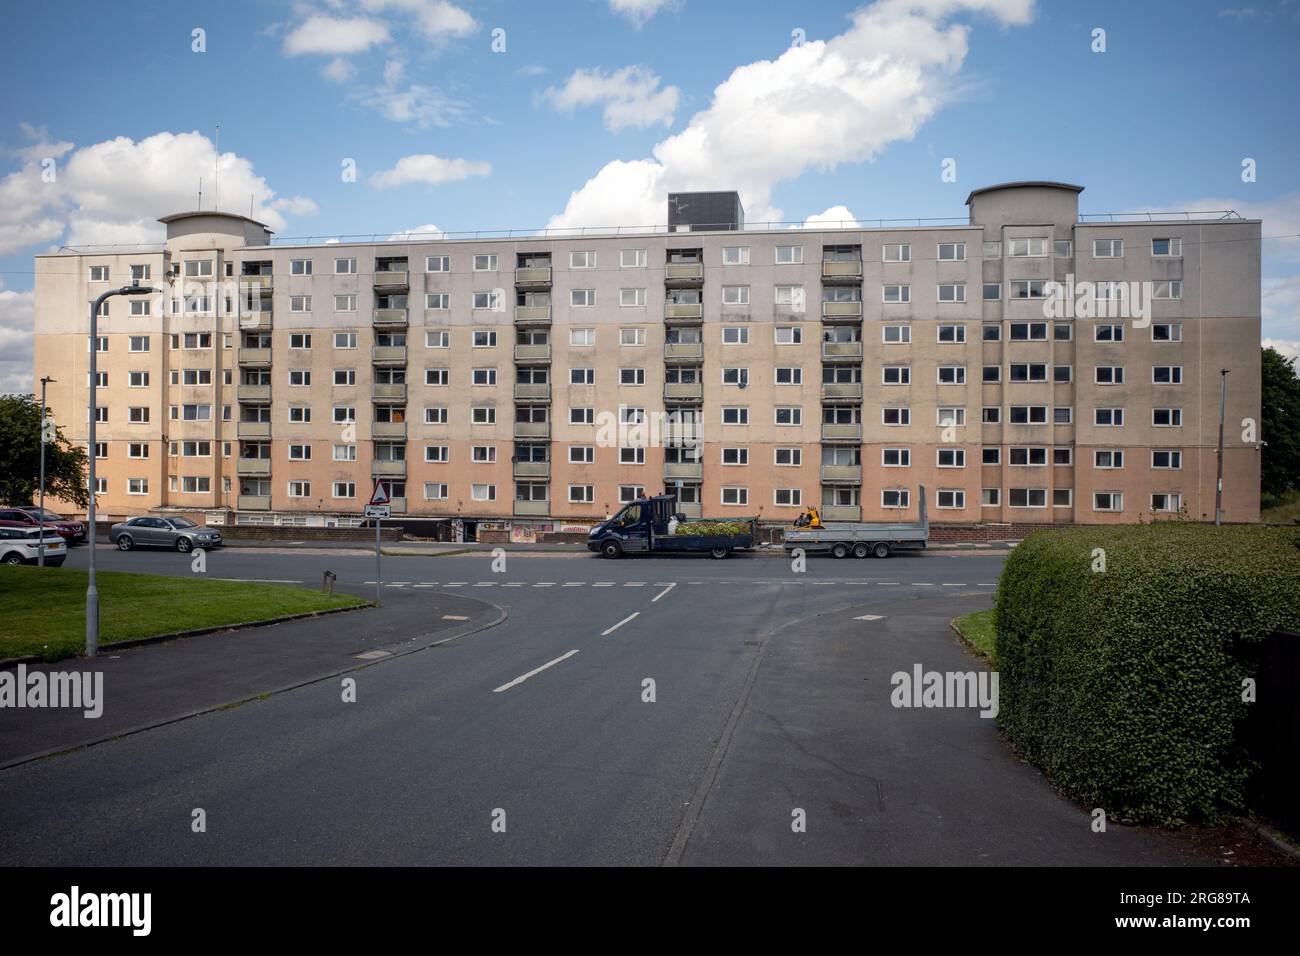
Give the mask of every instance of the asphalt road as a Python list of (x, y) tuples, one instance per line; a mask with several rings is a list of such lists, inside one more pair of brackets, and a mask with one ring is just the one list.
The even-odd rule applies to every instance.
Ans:
[[(811, 558), (801, 574), (785, 558), (643, 558), (609, 561), (586, 555), (507, 556), (505, 570), (494, 571), (490, 554), (385, 558), (384, 603), (417, 610), (454, 592), (506, 609), (505, 623), (420, 652), (377, 662), (356, 675), (356, 702), (344, 703), (338, 681), (326, 680), (93, 747), (0, 772), (0, 864), (120, 865), (309, 864), (1175, 864), (1211, 862), (1164, 834), (1115, 826), (1093, 834), (1087, 811), (1059, 798), (1037, 772), (1014, 759), (991, 721), (968, 709), (895, 709), (889, 702), (891, 674), (913, 668), (968, 671), (983, 669), (947, 629), (950, 618), (990, 604), (1001, 556), (958, 553), (857, 561)], [(316, 583), (328, 567), (347, 591), (373, 592), (373, 556), (334, 552), (227, 550), (208, 555), (209, 576)], [(101, 550), (101, 569), (190, 574), (190, 560), (180, 554)], [(317, 621), (319, 627), (365, 628), (363, 611)], [(206, 833), (191, 831), (193, 810), (206, 813)], [(68, 564), (85, 566), (84, 548)]]

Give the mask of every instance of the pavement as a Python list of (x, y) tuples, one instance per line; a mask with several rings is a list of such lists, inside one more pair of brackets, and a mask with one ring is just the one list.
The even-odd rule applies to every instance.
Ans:
[[(611, 562), (588, 554), (507, 555), (504, 567), (488, 553), (384, 558), (383, 607), (264, 631), (234, 660), (220, 678), (240, 699), (282, 681), (294, 687), (93, 746), (0, 770), (0, 864), (121, 865), (610, 865), (1014, 864), (1213, 865), (1225, 856), (1176, 834), (1115, 825), (1094, 834), (1087, 810), (1059, 797), (1037, 771), (1016, 759), (991, 721), (964, 709), (896, 709), (889, 704), (891, 674), (913, 668), (979, 672), (983, 668), (947, 627), (952, 617), (990, 605), (1003, 557), (982, 552), (869, 560), (810, 558), (802, 574), (777, 561), (641, 557)], [(113, 662), (103, 721), (146, 723), (149, 710), (173, 713), (233, 645), (227, 636), (132, 649)], [(328, 567), (342, 590), (373, 593), (374, 555), (287, 549), (228, 550), (211, 554), (208, 574), (239, 579), (316, 582)], [(102, 568), (186, 574), (189, 559), (169, 552), (102, 552)], [(335, 676), (296, 682), (287, 671), (267, 681), (264, 665), (290, 667), (314, 640), (331, 649), (312, 661)], [(354, 666), (355, 703), (342, 700), (340, 669)], [(189, 822), (198, 807), (206, 812), (207, 832), (194, 833)], [(471, 620), (438, 629), (455, 607)], [(363, 663), (354, 656), (364, 648), (392, 653)], [(79, 548), (68, 564), (85, 565)]]

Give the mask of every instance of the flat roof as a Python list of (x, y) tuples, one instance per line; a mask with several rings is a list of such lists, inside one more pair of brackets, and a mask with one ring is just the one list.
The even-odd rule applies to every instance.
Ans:
[(248, 222), (263, 228), (268, 228), (265, 223), (240, 214), (213, 210), (197, 210), (171, 214), (160, 218), (157, 221), (166, 225), (176, 221), (191, 218), (209, 216), (218, 216)]
[(978, 188), (971, 191), (964, 204), (969, 205), (974, 197), (980, 194), (1004, 189), (1023, 188), (1052, 188), (1072, 191), (1077, 194), (1082, 192), (1085, 187), (1079, 185), (1053, 181), (1012, 181)]

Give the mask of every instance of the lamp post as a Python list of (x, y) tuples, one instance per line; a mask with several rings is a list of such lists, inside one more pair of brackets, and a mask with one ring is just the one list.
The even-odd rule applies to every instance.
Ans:
[(39, 481), (38, 524), (39, 529), (38, 548), (38, 567), (45, 567), (44, 523), (45, 475), (45, 454), (47, 419), (46, 400), (46, 386), (57, 381), (47, 376), (41, 378), (40, 451)]
[(1221, 394), (1218, 431), (1218, 443), (1215, 518), (1215, 525), (1220, 527), (1222, 518), (1222, 504), (1224, 461), (1224, 427), (1226, 400), (1226, 377), (1230, 370), (1226, 369), (1221, 369)]
[(90, 451), (88, 472), (89, 500), (87, 517), (89, 550), (88, 569), (88, 583), (86, 595), (86, 657), (97, 656), (99, 632), (99, 606), (95, 572), (96, 526), (96, 429), (97, 407), (96, 403), (98, 336), (97, 319), (103, 302), (114, 296), (144, 295), (157, 293), (153, 287), (141, 286), (137, 282), (130, 286), (125, 286), (102, 293), (92, 302), (90, 314), (89, 415), (88, 442)]

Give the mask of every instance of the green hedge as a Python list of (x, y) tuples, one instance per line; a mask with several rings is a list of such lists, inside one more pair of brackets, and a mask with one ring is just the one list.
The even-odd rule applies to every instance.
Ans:
[[(1161, 523), (1108, 529), (1084, 528), (1031, 534), (1008, 558), (997, 589), (996, 652), (1000, 676), (1000, 725), (1014, 745), (1063, 791), (1089, 808), (1102, 806), (1112, 819), (1173, 825), (1195, 821), (1213, 822), (1241, 809), (1249, 765), (1233, 734), (1249, 705), (1241, 702), (1242, 680), (1251, 673), (1246, 651), (1277, 627), (1300, 627), (1300, 529)], [(1105, 549), (1106, 572), (1092, 572), (1094, 548)]]

